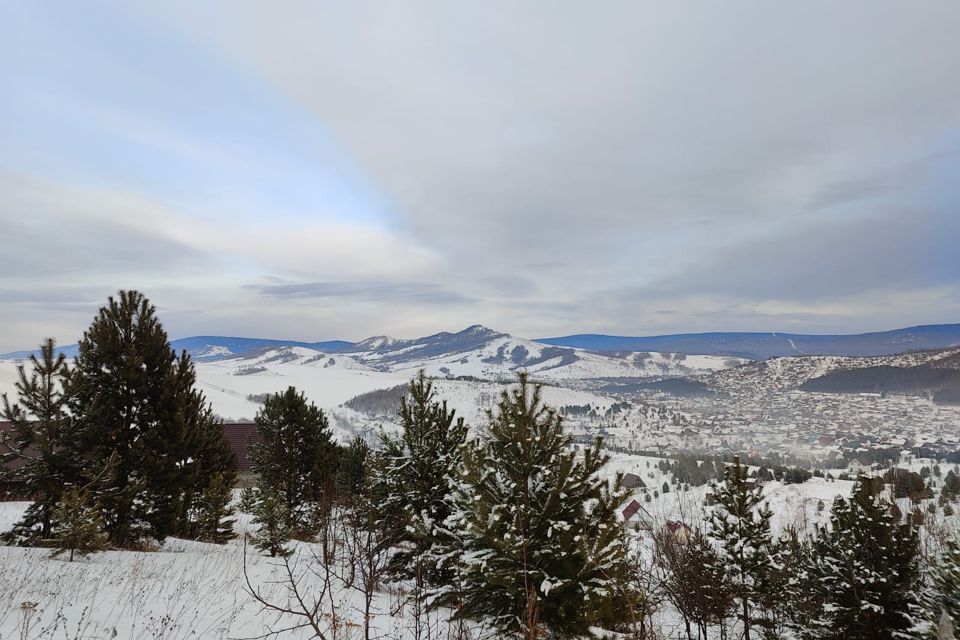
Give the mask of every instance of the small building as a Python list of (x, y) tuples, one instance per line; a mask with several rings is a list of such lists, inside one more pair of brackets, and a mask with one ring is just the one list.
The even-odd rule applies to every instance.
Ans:
[[(255, 423), (223, 423), (224, 434), (236, 457), (238, 471), (243, 472), (252, 470), (252, 461), (250, 457), (250, 445), (262, 443), (262, 438), (256, 428)], [(23, 479), (15, 472), (26, 464), (23, 459), (15, 459), (11, 461), (0, 463), (10, 475), (5, 479), (0, 478), (0, 500), (8, 500), (22, 495)], [(3, 441), (5, 434), (12, 432), (13, 424), (7, 421), (0, 421), (0, 443)], [(8, 448), (0, 444), (0, 458), (10, 452)]]
[(642, 508), (641, 504), (636, 500), (631, 500), (631, 502), (624, 508), (622, 512), (623, 518), (625, 523), (628, 523), (638, 515)]
[(874, 463), (867, 458), (862, 456), (858, 456), (851, 460), (848, 467), (852, 473), (857, 475), (864, 474), (870, 474), (874, 469)]
[(623, 477), (622, 487), (626, 489), (633, 490), (647, 487), (639, 475), (632, 473), (626, 473)]
[(223, 423), (224, 434), (232, 449), (236, 457), (238, 471), (242, 472), (251, 470), (253, 465), (250, 455), (250, 445), (262, 444), (262, 437), (256, 428), (256, 423), (248, 422), (250, 423)]
[[(12, 500), (21, 497), (24, 480), (17, 471), (26, 465), (26, 461), (22, 459), (15, 459), (7, 462), (0, 462), (3, 468), (4, 473), (0, 474), (0, 500)], [(10, 452), (10, 448), (3, 444), (4, 439), (13, 432), (13, 424), (7, 421), (0, 421), (0, 459)]]
[(690, 542), (693, 533), (691, 528), (683, 522), (668, 520), (666, 524), (667, 531), (671, 534), (678, 544), (685, 545)]

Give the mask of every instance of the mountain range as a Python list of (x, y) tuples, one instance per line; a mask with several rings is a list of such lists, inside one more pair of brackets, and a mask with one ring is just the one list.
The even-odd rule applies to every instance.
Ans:
[[(625, 357), (629, 353), (667, 353), (691, 356), (716, 356), (757, 360), (796, 355), (841, 356), (882, 356), (921, 350), (946, 348), (960, 345), (960, 324), (941, 324), (851, 335), (817, 335), (782, 333), (721, 332), (665, 335), (639, 337), (581, 334), (524, 341), (546, 346), (538, 357), (546, 359), (570, 357), (571, 349), (595, 352), (616, 357)], [(172, 341), (173, 349), (188, 351), (199, 362), (254, 356), (272, 349), (299, 347), (327, 353), (365, 353), (364, 360), (376, 360), (382, 365), (409, 360), (413, 354), (422, 359), (452, 353), (472, 351), (492, 340), (511, 336), (477, 325), (458, 332), (444, 332), (409, 340), (378, 336), (354, 343), (341, 340), (313, 342), (218, 336), (195, 336)], [(538, 364), (529, 346), (515, 345), (528, 352), (504, 352), (494, 356), (531, 366)], [(1, 355), (0, 359), (18, 359), (28, 357), (33, 351), (20, 351)], [(60, 348), (69, 357), (76, 355), (76, 344)]]
[(586, 334), (536, 339), (539, 343), (599, 351), (664, 351), (687, 354), (735, 356), (752, 360), (764, 360), (775, 357), (800, 355), (835, 356), (882, 356), (921, 350), (949, 348), (960, 344), (960, 323), (916, 326), (888, 331), (846, 335), (832, 335), (777, 333), (725, 332), (666, 335), (642, 337), (635, 337)]

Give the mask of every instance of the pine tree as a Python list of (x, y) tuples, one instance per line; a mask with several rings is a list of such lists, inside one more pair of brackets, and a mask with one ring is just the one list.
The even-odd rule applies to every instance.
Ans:
[(517, 388), (503, 393), (496, 413), (490, 412), (487, 437), (464, 446), (463, 472), (455, 491), (457, 511), (448, 519), (449, 528), (461, 532), (464, 549), (459, 564), (463, 582), (458, 616), (491, 621), (505, 635), (529, 638), (549, 636), (568, 637), (586, 632), (591, 625), (622, 623), (622, 602), (617, 602), (624, 567), (625, 539), (617, 508), (626, 495), (618, 486), (613, 489), (598, 475), (608, 458), (600, 453), (599, 441), (578, 456), (557, 412), (542, 405), (540, 386), (532, 386), (522, 373)]
[(337, 472), (338, 497), (351, 501), (353, 497), (364, 491), (367, 480), (367, 473), (370, 455), (370, 448), (366, 441), (360, 436), (356, 436), (347, 446), (341, 449)]
[(202, 455), (201, 432), (209, 427), (210, 412), (201, 394), (194, 389), (195, 375), (189, 356), (183, 352), (179, 358), (170, 347), (167, 336), (148, 300), (137, 291), (121, 291), (116, 299), (111, 297), (82, 337), (68, 386), (69, 406), (76, 426), (70, 446), (71, 454), (86, 468), (100, 468), (111, 460), (113, 476), (96, 494), (112, 544), (120, 546), (134, 542), (148, 534), (159, 540), (183, 530), (190, 497), (205, 489), (204, 481), (217, 472), (230, 473), (227, 468), (208, 468), (199, 474), (197, 461)]
[(290, 386), (286, 391), (268, 396), (254, 419), (263, 443), (252, 446), (250, 455), (253, 462), (253, 469), (259, 476), (258, 483), (265, 493), (280, 497), (284, 502), (284, 512), (287, 518), (286, 526), (299, 536), (307, 532), (312, 528), (312, 519), (323, 514), (334, 498), (338, 447), (332, 442), (329, 424), (325, 413)]
[[(183, 471), (188, 478), (183, 501), (183, 514), (178, 529), (179, 535), (202, 540), (225, 541), (235, 537), (231, 530), (215, 533), (211, 525), (214, 514), (221, 527), (233, 526), (232, 489), (236, 480), (237, 464), (235, 454), (223, 430), (222, 422), (214, 416), (208, 405), (204, 405), (193, 423), (197, 426), (192, 432), (191, 448), (196, 453), (182, 464)], [(219, 505), (216, 510), (210, 511), (214, 505)]]
[(68, 398), (63, 389), (69, 372), (64, 353), (55, 354), (55, 340), (47, 339), (40, 347), (40, 357), (30, 355), (30, 374), (22, 364), (18, 368), (18, 380), (15, 385), (18, 395), (16, 402), (11, 403), (5, 393), (2, 397), (2, 417), (12, 423), (12, 430), (4, 435), (2, 444), (7, 453), (0, 457), (0, 474), (5, 469), (15, 469), (16, 474), (24, 483), (24, 493), (32, 500), (23, 517), (4, 538), (8, 541), (20, 544), (34, 544), (51, 536), (56, 506), (62, 497), (65, 484), (77, 480), (78, 472), (65, 444), (69, 442), (71, 423), (67, 408)]
[(69, 553), (69, 561), (73, 561), (76, 555), (83, 556), (108, 549), (109, 539), (98, 509), (93, 503), (90, 492), (73, 486), (63, 494), (56, 508), (55, 518), (57, 525), (52, 542), (54, 549), (50, 557), (56, 557), (65, 553)]
[(247, 514), (252, 514), (256, 506), (257, 492), (255, 488), (247, 487), (241, 490), (240, 495), (240, 499), (238, 503), (238, 507), (241, 512)]
[(450, 497), (462, 459), (461, 451), (467, 435), (467, 427), (444, 402), (436, 401), (432, 384), (422, 370), (411, 383), (408, 394), (402, 398), (399, 413), (402, 430), (396, 437), (381, 434), (381, 473), (376, 477), (377, 490), (382, 496), (381, 510), (383, 514), (380, 526), (390, 532), (394, 543), (401, 547), (393, 556), (391, 570), (396, 577), (417, 578), (419, 588), (425, 580), (437, 585), (447, 585), (454, 570), (452, 563), (444, 563), (437, 556), (425, 567), (427, 551), (444, 532), (443, 524), (452, 512)]
[(954, 630), (960, 629), (960, 540), (949, 540), (940, 556), (931, 568), (930, 585), (923, 603), (928, 618), (935, 631), (933, 638), (941, 639), (935, 632), (950, 624)]
[(921, 584), (918, 563), (918, 533), (910, 523), (898, 524), (892, 515), (889, 504), (879, 499), (871, 483), (860, 477), (850, 499), (836, 498), (832, 509), (830, 527), (821, 527), (809, 559), (809, 570), (813, 584), (820, 585), (816, 597), (820, 610), (800, 630), (802, 637), (838, 640), (874, 640), (911, 637)]
[(193, 508), (194, 512), (194, 523), (193, 537), (203, 541), (223, 544), (235, 537), (233, 526), (235, 522), (231, 505), (232, 497), (232, 481), (228, 481), (223, 474), (218, 473), (211, 479), (209, 484), (200, 495)]
[(292, 552), (284, 546), (292, 538), (292, 530), (289, 523), (291, 519), (287, 510), (288, 502), (285, 497), (269, 486), (257, 491), (257, 497), (253, 512), (253, 523), (260, 525), (259, 530), (251, 537), (256, 548), (267, 553), (272, 557), (287, 556)]
[(787, 527), (778, 539), (773, 543), (771, 553), (772, 563), (767, 575), (763, 604), (768, 613), (769, 624), (763, 629), (764, 637), (775, 638), (784, 637), (783, 629), (797, 626), (803, 626), (814, 616), (819, 614), (818, 593), (820, 587), (808, 570), (812, 546), (809, 540), (801, 536), (800, 532), (794, 527)]
[(942, 495), (946, 496), (949, 500), (956, 500), (960, 495), (960, 477), (952, 470), (950, 470), (945, 477), (942, 491)]
[(772, 514), (768, 507), (762, 504), (762, 493), (759, 487), (752, 490), (747, 487), (747, 469), (740, 464), (739, 458), (735, 458), (733, 464), (724, 469), (724, 483), (712, 485), (716, 506), (708, 516), (709, 534), (719, 547), (721, 559), (735, 598), (738, 603), (738, 617), (743, 627), (745, 640), (750, 640), (752, 628), (758, 625), (762, 627), (768, 623), (762, 606), (765, 599), (767, 574), (771, 564), (770, 550), (771, 540), (770, 519)]

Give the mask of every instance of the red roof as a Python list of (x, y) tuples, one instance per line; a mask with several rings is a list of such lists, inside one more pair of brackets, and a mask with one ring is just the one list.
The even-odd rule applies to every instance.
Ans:
[(692, 531), (689, 526), (682, 522), (671, 521), (667, 521), (666, 526), (670, 533), (676, 533), (676, 531), (682, 528), (688, 532)]
[(629, 521), (641, 508), (640, 503), (636, 500), (632, 500), (622, 512), (624, 521)]

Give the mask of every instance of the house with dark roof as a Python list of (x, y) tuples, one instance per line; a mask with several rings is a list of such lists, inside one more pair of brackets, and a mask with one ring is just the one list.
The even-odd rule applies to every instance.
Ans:
[(638, 474), (631, 473), (626, 473), (623, 477), (622, 487), (626, 489), (633, 490), (646, 487), (645, 484)]
[(223, 426), (225, 436), (229, 443), (236, 457), (239, 472), (248, 471), (252, 469), (252, 461), (250, 458), (250, 446), (260, 444), (263, 442), (261, 434), (257, 431), (255, 423), (224, 423)]
[[(223, 427), (225, 436), (235, 455), (239, 472), (249, 471), (253, 468), (250, 456), (250, 445), (262, 443), (262, 438), (256, 428), (255, 423), (224, 423)], [(23, 479), (16, 472), (26, 464), (25, 460), (17, 458), (9, 461), (0, 463), (10, 475), (4, 479), (0, 478), (0, 499), (10, 499), (18, 494), (22, 495)], [(12, 432), (12, 423), (5, 421), (0, 421), (0, 459), (11, 451), (2, 444), (5, 434)]]
[[(0, 421), (0, 465), (5, 473), (0, 473), (0, 500), (13, 499), (23, 486), (24, 480), (19, 472), (28, 462), (22, 458), (17, 458), (7, 461), (3, 461), (7, 454), (11, 453), (11, 449), (3, 443), (6, 437), (13, 432), (13, 424), (7, 421)], [(26, 453), (29, 455), (33, 453), (29, 448)]]

